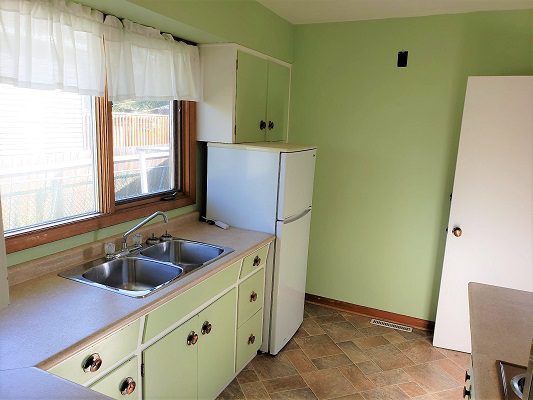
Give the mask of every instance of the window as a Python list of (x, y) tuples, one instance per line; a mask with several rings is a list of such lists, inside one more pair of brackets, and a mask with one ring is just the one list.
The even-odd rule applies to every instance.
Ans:
[(94, 111), (92, 97), (63, 92), (16, 88), (6, 85), (0, 85), (0, 189), (5, 233), (10, 233), (97, 213), (98, 209), (98, 193), (96, 161)]
[(5, 233), (8, 252), (14, 251), (144, 216), (156, 210), (168, 210), (194, 203), (194, 103), (173, 101), (122, 101), (111, 104), (103, 98), (80, 95), (66, 92), (19, 88), (0, 84), (0, 190)]
[(155, 101), (123, 101), (113, 103), (112, 110), (113, 132), (114, 192), (116, 202), (125, 202), (155, 194), (171, 193), (177, 190), (179, 185), (175, 178), (179, 176), (175, 168), (179, 163), (179, 157), (175, 160), (174, 154), (178, 154), (179, 144), (179, 136), (172, 133), (177, 125), (174, 121), (175, 109), (177, 102)]

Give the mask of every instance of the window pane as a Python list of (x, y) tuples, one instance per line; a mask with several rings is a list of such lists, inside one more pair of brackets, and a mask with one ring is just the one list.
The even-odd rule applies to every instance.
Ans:
[(7, 232), (56, 222), (97, 212), (98, 207), (95, 160), (95, 140), (93, 102), (91, 97), (63, 92), (16, 88), (8, 85), (0, 85), (0, 188), (4, 226)]
[(172, 102), (162, 101), (136, 101), (132, 100), (113, 103), (113, 147), (115, 196), (116, 202), (174, 190), (174, 146)]

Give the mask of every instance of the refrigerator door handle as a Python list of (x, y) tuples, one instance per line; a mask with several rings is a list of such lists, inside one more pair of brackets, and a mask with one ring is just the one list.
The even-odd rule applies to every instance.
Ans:
[(297, 220), (301, 218), (307, 214), (311, 211), (311, 208), (307, 208), (302, 212), (294, 216), (292, 216), (284, 220), (280, 221), (281, 222), (284, 224), (288, 224)]

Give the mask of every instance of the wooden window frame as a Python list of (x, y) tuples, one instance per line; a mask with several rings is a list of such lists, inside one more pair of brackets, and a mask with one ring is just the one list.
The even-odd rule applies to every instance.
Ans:
[(96, 99), (95, 109), (97, 126), (98, 171), (99, 186), (107, 185), (108, 189), (104, 191), (99, 190), (99, 197), (100, 213), (87, 217), (79, 218), (49, 226), (10, 235), (5, 238), (7, 253), (11, 253), (111, 226), (147, 216), (156, 211), (167, 211), (195, 204), (196, 200), (196, 102), (180, 101), (180, 116), (179, 120), (181, 137), (180, 155), (180, 177), (181, 189), (172, 200), (162, 200), (160, 194), (153, 197), (134, 200), (116, 205), (114, 196), (113, 161), (112, 156), (113, 152), (111, 104), (106, 97)]

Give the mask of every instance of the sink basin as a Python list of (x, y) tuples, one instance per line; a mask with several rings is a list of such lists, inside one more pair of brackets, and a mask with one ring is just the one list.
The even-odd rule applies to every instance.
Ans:
[(160, 243), (139, 251), (142, 256), (151, 258), (159, 261), (171, 263), (184, 268), (187, 272), (214, 261), (219, 258), (232, 251), (231, 249), (203, 243), (180, 239), (176, 239), (169, 241)]
[(143, 297), (155, 290), (162, 287), (176, 279), (183, 273), (183, 269), (177, 266), (171, 265), (148, 259), (133, 257), (124, 257), (99, 264), (88, 269), (81, 273), (69, 274), (59, 274), (67, 278), (112, 290), (134, 297)]
[(132, 297), (144, 297), (178, 279), (182, 279), (191, 272), (195, 271), (217, 260), (233, 251), (233, 249), (209, 244), (181, 239), (174, 239), (170, 241), (160, 243), (131, 253), (127, 256), (111, 260), (100, 259), (75, 268), (71, 270), (59, 273), (60, 276), (90, 285), (113, 291)]

